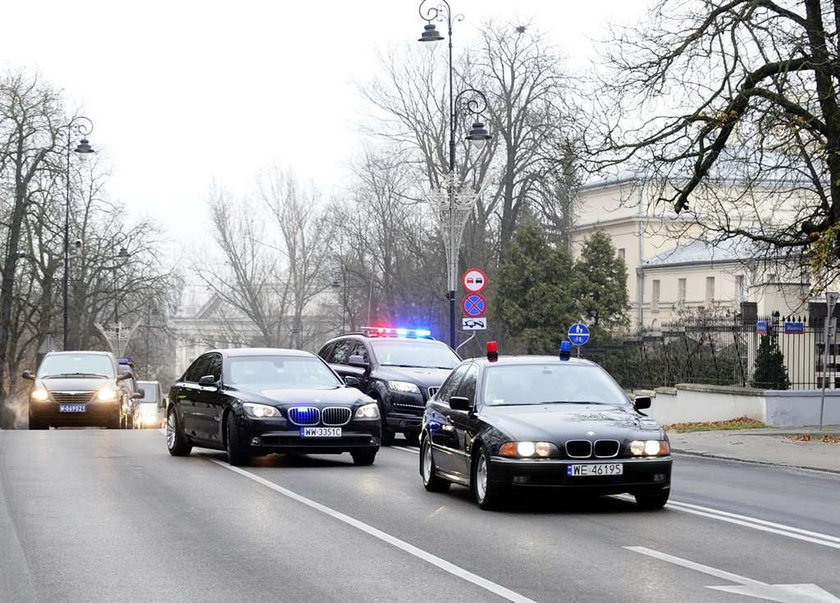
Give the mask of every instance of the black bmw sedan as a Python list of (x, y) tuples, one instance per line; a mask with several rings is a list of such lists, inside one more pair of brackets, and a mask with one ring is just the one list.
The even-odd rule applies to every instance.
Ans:
[(251, 457), (276, 452), (338, 454), (349, 451), (356, 465), (372, 465), (379, 448), (381, 435), (379, 410), (373, 400), (352, 387), (347, 387), (322, 359), (310, 353), (295, 350), (243, 348), (211, 351), (197, 358), (170, 391), (166, 420), (166, 443), (172, 456), (187, 456), (194, 446), (225, 450), (232, 465), (246, 465)]
[(631, 493), (642, 508), (662, 508), (669, 498), (672, 461), (668, 439), (660, 424), (638, 411), (651, 405), (650, 398), (637, 398), (633, 403), (607, 372), (593, 362), (565, 357), (530, 356), (494, 357), (472, 360), (460, 363), (426, 407), (421, 437), (420, 474), (426, 490), (444, 493), (454, 483), (470, 487), (480, 508), (497, 508), (510, 493), (536, 487), (560, 488), (593, 494)]

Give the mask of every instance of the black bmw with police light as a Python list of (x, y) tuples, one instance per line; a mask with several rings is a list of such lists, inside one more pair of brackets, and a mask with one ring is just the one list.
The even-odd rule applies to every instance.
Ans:
[(166, 439), (169, 452), (174, 456), (188, 456), (193, 446), (225, 450), (232, 465), (246, 465), (251, 457), (271, 453), (334, 454), (349, 452), (357, 465), (372, 465), (379, 448), (381, 436), (379, 410), (373, 400), (356, 389), (347, 386), (319, 356), (298, 350), (245, 348), (211, 351), (197, 358), (170, 391), (166, 417)]
[(633, 494), (639, 506), (650, 509), (662, 508), (669, 498), (672, 462), (668, 437), (659, 423), (639, 412), (652, 404), (649, 398), (630, 399), (606, 371), (590, 361), (570, 358), (571, 344), (563, 341), (559, 356), (521, 356), (499, 357), (494, 342), (488, 344), (488, 357), (461, 362), (427, 405), (421, 434), (420, 475), (427, 491), (444, 492), (454, 483), (470, 487), (479, 506), (484, 509), (497, 508), (509, 494), (531, 488), (553, 488), (598, 495), (626, 493)]

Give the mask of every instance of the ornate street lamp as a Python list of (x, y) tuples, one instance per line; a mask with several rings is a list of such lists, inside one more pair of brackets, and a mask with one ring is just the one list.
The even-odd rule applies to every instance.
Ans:
[[(442, 228), (447, 261), (447, 278), (450, 313), (450, 330), (449, 343), (454, 350), (457, 346), (455, 293), (457, 288), (458, 260), (464, 229), (478, 197), (478, 191), (461, 191), (456, 172), (456, 139), (459, 115), (471, 114), (477, 117), (488, 107), (485, 94), (471, 87), (454, 96), (453, 37), (453, 21), (463, 21), (463, 15), (452, 15), (451, 8), (447, 0), (439, 0), (432, 6), (428, 0), (423, 0), (419, 7), (420, 17), (427, 22), (418, 41), (428, 43), (444, 40), (433, 21), (445, 21), (447, 25), (448, 44), (449, 108), (449, 159), (448, 172), (443, 187), (431, 193), (430, 200), (437, 214)], [(492, 137), (482, 121), (475, 120), (466, 138), (477, 147), (481, 147)]]
[(63, 299), (63, 349), (68, 351), (69, 345), (69, 291), (70, 269), (70, 246), (69, 241), (71, 198), (71, 148), (75, 133), (83, 138), (73, 151), (83, 158), (94, 152), (86, 137), (93, 131), (93, 122), (85, 116), (74, 116), (67, 125), (66, 166), (67, 171), (66, 178), (65, 217), (63, 246), (64, 250)]

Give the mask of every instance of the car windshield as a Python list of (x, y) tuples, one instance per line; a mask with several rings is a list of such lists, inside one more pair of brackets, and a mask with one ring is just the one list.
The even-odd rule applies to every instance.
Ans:
[(44, 378), (68, 376), (114, 378), (114, 367), (108, 356), (99, 354), (67, 353), (46, 356), (39, 367), (37, 374), (38, 378)]
[(225, 383), (243, 389), (333, 389), (343, 386), (341, 382), (318, 358), (303, 356), (234, 356), (229, 359), (227, 373), (224, 377)]
[(488, 405), (532, 405), (558, 403), (596, 404), (629, 404), (628, 399), (621, 388), (607, 373), (597, 366), (587, 366), (564, 364), (540, 364), (536, 365), (503, 365), (487, 368), (483, 389), (483, 400)]
[(432, 341), (402, 340), (372, 340), (371, 345), (380, 365), (428, 368), (434, 368), (451, 369), (461, 361), (456, 354), (446, 345), (440, 342)]
[(138, 382), (138, 387), (143, 389), (144, 395), (141, 402), (148, 403), (156, 402), (159, 398), (158, 393), (158, 384), (155, 382)]

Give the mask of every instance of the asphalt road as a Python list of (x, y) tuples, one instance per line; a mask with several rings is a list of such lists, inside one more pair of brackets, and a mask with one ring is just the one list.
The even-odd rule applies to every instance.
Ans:
[(663, 511), (643, 512), (621, 497), (575, 500), (532, 493), (505, 512), (482, 512), (473, 504), (466, 489), (455, 487), (445, 495), (424, 492), (417, 474), (418, 453), (402, 446), (382, 450), (373, 467), (354, 467), (349, 457), (259, 458), (242, 472), (228, 467), (222, 454), (197, 449), (189, 458), (171, 458), (166, 451), (162, 434), (156, 431), (54, 430), (0, 432), (0, 601), (403, 601), (704, 601), (838, 601), (840, 587), (840, 476), (684, 457), (675, 461), (672, 503)]

